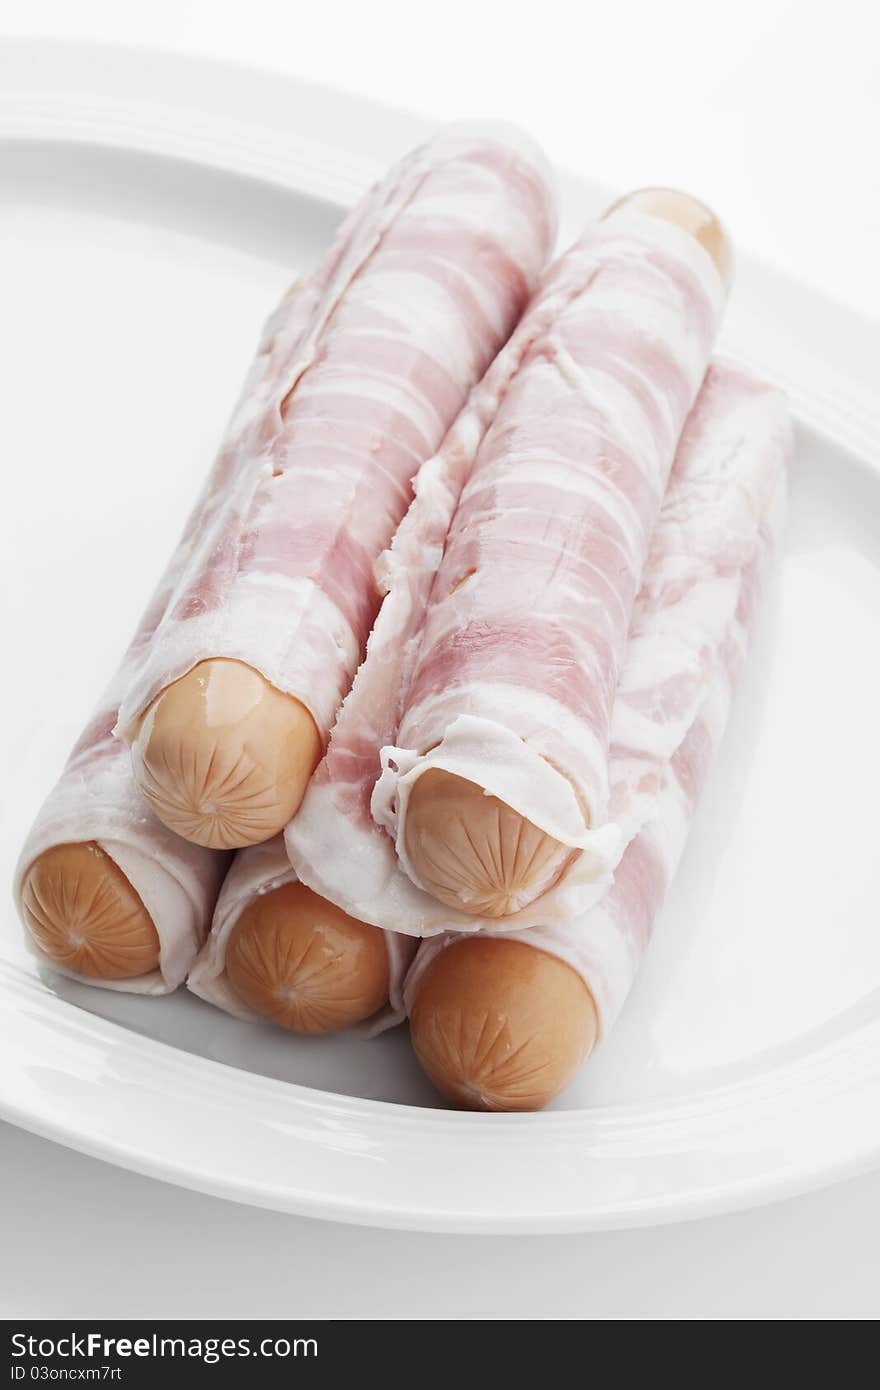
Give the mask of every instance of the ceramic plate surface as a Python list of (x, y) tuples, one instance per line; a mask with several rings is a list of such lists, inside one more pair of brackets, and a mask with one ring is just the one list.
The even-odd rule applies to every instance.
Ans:
[[(0, 916), (0, 1114), (38, 1133), (135, 1170), (248, 1203), (364, 1223), (440, 1230), (549, 1231), (656, 1222), (749, 1205), (836, 1179), (880, 1160), (880, 876), (876, 808), (880, 774), (880, 425), (878, 328), (743, 256), (723, 346), (788, 387), (800, 439), (788, 534), (725, 746), (714, 769), (680, 874), (621, 1022), (576, 1083), (547, 1113), (531, 1116), (470, 1115), (441, 1110), (412, 1058), (404, 1029), (380, 1039), (293, 1040), (264, 1026), (241, 1024), (186, 995), (147, 1001), (82, 988), (38, 972), (23, 950), (12, 905)], [(344, 210), (387, 163), (429, 131), (426, 122), (289, 80), (193, 59), (62, 44), (11, 43), (0, 57), (0, 378), (4, 382), (2, 546), (5, 672), (2, 697), (2, 879), (8, 884), (21, 839), (116, 660), (212, 456), (265, 315), (288, 282), (316, 261)], [(616, 192), (564, 177), (564, 242)]]

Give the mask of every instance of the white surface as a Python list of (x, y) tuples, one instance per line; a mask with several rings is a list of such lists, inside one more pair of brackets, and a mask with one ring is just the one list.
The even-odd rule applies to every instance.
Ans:
[(880, 1173), (761, 1211), (650, 1230), (547, 1237), (430, 1236), (352, 1228), (260, 1211), (175, 1189), (82, 1157), (5, 1126), (0, 1130), (0, 1317), (124, 1317), (553, 1318), (876, 1318), (880, 1310), (876, 1273), (876, 1213), (880, 1208)]
[[(618, 0), (579, 5), (572, 0), (511, 4), (509, 0), (447, 0), (428, 15), (406, 0), (338, 0), (332, 5), (248, 0), (246, 18), (236, 0), (151, 0), (150, 5), (122, 5), (110, 0), (4, 0), (0, 21), (2, 31), (146, 43), (260, 66), (423, 112), (436, 119), (483, 115), (506, 117), (526, 124), (561, 164), (618, 188), (662, 181), (700, 191), (730, 223), (738, 243), (861, 310), (880, 315), (880, 277), (874, 273), (880, 224), (880, 169), (875, 151), (880, 121), (880, 18), (867, 0), (835, 0), (833, 7), (796, 0), (743, 0), (722, 9), (696, 0)], [(311, 134), (320, 139), (323, 113), (317, 104)]]
[[(424, 1267), (426, 1263), (430, 1268), (434, 1262), (438, 1262), (437, 1292), (439, 1305), (436, 1310), (440, 1312), (460, 1311), (449, 1300), (448, 1281), (443, 1278), (444, 1270), (448, 1273), (449, 1269), (455, 1266), (455, 1259), (444, 1264), (444, 1257), (440, 1254), (440, 1250), (463, 1250), (469, 1247), (472, 1251), (478, 1249), (489, 1252), (493, 1249), (491, 1244), (487, 1247), (485, 1242), (473, 1241), (458, 1242), (442, 1241), (424, 1241), (418, 1242), (415, 1238), (395, 1237), (377, 1237), (361, 1235), (359, 1245), (357, 1236), (353, 1233), (350, 1238), (351, 1244), (345, 1246), (346, 1252), (363, 1251), (366, 1247), (363, 1242), (384, 1239), (413, 1240), (415, 1246), (424, 1252), (431, 1251), (431, 1255), (423, 1254), (420, 1264)], [(839, 268), (845, 260), (851, 280), (854, 272), (858, 280), (859, 270), (853, 271), (853, 267), (859, 268), (862, 276), (870, 263), (865, 259), (859, 262), (858, 249), (859, 245), (867, 247), (867, 240), (859, 241), (864, 229), (870, 225), (870, 203), (865, 201), (865, 181), (863, 178), (858, 185), (852, 184), (852, 193), (847, 206), (848, 222), (855, 226), (855, 234), (848, 237), (848, 250), (852, 253), (843, 258), (837, 253), (831, 258)], [(847, 150), (851, 149), (855, 142), (849, 137), (854, 133), (855, 127), (852, 121), (848, 119), (858, 110), (863, 97), (868, 98), (868, 88), (860, 86), (859, 76), (860, 70), (857, 63), (847, 73), (846, 91), (841, 86), (837, 107), (840, 117), (839, 131), (848, 128), (848, 142)], [(733, 1235), (728, 1238), (724, 1233), (739, 1230), (751, 1231), (751, 1236), (744, 1237), (753, 1240), (755, 1227), (746, 1223), (755, 1222), (762, 1220), (761, 1213), (748, 1218), (740, 1218), (738, 1222), (726, 1222), (706, 1224), (698, 1228), (690, 1228), (691, 1232), (696, 1229), (707, 1232), (714, 1232), (712, 1239), (716, 1239), (722, 1242), (729, 1239), (735, 1252), (737, 1240), (744, 1238)], [(608, 1237), (602, 1237), (598, 1243), (599, 1248), (634, 1252), (638, 1251), (638, 1246), (631, 1243), (638, 1240), (656, 1240), (662, 1238), (677, 1239), (674, 1233), (669, 1232), (665, 1233), (645, 1233), (640, 1237), (630, 1236), (614, 1238)], [(553, 1289), (559, 1290), (567, 1286), (565, 1277), (566, 1271), (564, 1267), (565, 1263), (558, 1254), (554, 1253), (554, 1260), (555, 1270), (551, 1278), (546, 1281), (544, 1286), (548, 1303), (548, 1311), (553, 1301)], [(494, 1248), (499, 1250), (502, 1244), (506, 1247), (509, 1260), (509, 1252), (514, 1248), (522, 1250), (524, 1260), (529, 1250), (544, 1249), (548, 1254), (561, 1250), (560, 1241), (552, 1242), (548, 1241), (520, 1243), (505, 1241)], [(668, 1307), (670, 1311), (682, 1311), (682, 1307), (688, 1312), (687, 1303), (682, 1304), (680, 1300), (676, 1302), (676, 1292), (684, 1293), (680, 1285), (677, 1291), (674, 1276), (671, 1280), (664, 1280), (667, 1290), (665, 1296), (668, 1300)], [(759, 1228), (765, 1231), (777, 1221), (779, 1211), (789, 1211), (804, 1210), (808, 1212), (815, 1209), (810, 1207), (809, 1203), (802, 1202), (779, 1209), (773, 1213), (765, 1213), (766, 1224)], [(110, 1187), (116, 1182), (131, 1183), (138, 1181), (121, 1175), (111, 1174), (110, 1170), (102, 1168), (98, 1170), (102, 1189)], [(468, 90), (466, 82), (461, 88), (455, 83), (447, 84), (449, 90), (452, 94), (453, 103), (460, 101), (460, 106), (452, 105), (449, 109), (450, 113), (463, 108)], [(625, 1293), (628, 1281), (622, 1279), (620, 1287), (621, 1303), (618, 1312), (635, 1315), (638, 1311), (633, 1305), (633, 1299), (627, 1300)], [(196, 400), (196, 404), (209, 405), (214, 396), (215, 391), (219, 394), (218, 384), (216, 378), (209, 383), (203, 382), (203, 389), (205, 394), (201, 401)], [(797, 206), (801, 189), (795, 180), (792, 186), (786, 188), (786, 207)], [(346, 1237), (346, 1233), (316, 1226), (306, 1226), (305, 1229), (312, 1231), (326, 1230), (328, 1242), (338, 1240), (343, 1241)], [(221, 13), (218, 17), (219, 22), (204, 30), (204, 36), (212, 42), (216, 42), (218, 37), (218, 27), (222, 31), (224, 21)], [(816, 224), (823, 225), (823, 214), (827, 213), (828, 204), (822, 199), (819, 206), (815, 210), (816, 215), (811, 220), (810, 224), (811, 228), (815, 228)], [(752, 85), (750, 93), (751, 100), (750, 109), (756, 105), (760, 109), (760, 101), (762, 94), (761, 82)], [(812, 1311), (824, 1311), (830, 1313), (839, 1312), (845, 1305), (841, 1303), (835, 1303), (833, 1296), (829, 1290), (829, 1296), (831, 1303), (826, 1305), (824, 1310), (811, 1305)], [(611, 137), (605, 138), (607, 126), (603, 131), (603, 147), (602, 154), (604, 158), (610, 147), (614, 145), (617, 138), (616, 132), (611, 131)], [(92, 1167), (83, 1160), (74, 1159), (66, 1160), (62, 1154), (59, 1158), (56, 1154), (58, 1162), (69, 1162), (80, 1167), (69, 1171), (80, 1171), (84, 1167), (90, 1171)], [(257, 1221), (263, 1219), (261, 1215), (254, 1213), (251, 1217), (235, 1208), (226, 1208), (230, 1212), (236, 1212), (236, 1219)], [(624, 167), (624, 161), (621, 157), (619, 176), (612, 167), (610, 173), (616, 182), (630, 181), (627, 177)], [(169, 367), (169, 375), (176, 383), (179, 392), (182, 388), (179, 378), (180, 362), (178, 360), (173, 367)], [(167, 1201), (190, 1201), (198, 1204), (206, 1199), (191, 1198), (187, 1199), (184, 1194), (172, 1194), (168, 1192)], [(829, 237), (830, 222), (825, 220), (824, 225), (826, 244), (831, 243), (837, 252), (839, 246), (837, 239)], [(108, 655), (118, 644), (118, 638), (121, 633), (107, 635), (107, 651)], [(47, 692), (45, 701), (40, 708), (44, 716), (47, 710), (57, 708), (52, 703), (52, 692)], [(674, 1248), (683, 1249), (688, 1247), (692, 1238), (684, 1231), (679, 1238), (679, 1244)], [(682, 103), (671, 109), (671, 118), (680, 120), (686, 103)], [(143, 552), (145, 566), (149, 564), (148, 553), (155, 542), (145, 538)], [(330, 1312), (334, 1311), (334, 1304), (328, 1290), (327, 1297), (327, 1304), (323, 1309), (316, 1307), (309, 1310)], [(132, 537), (120, 538), (120, 553), (130, 551)], [(550, 85), (544, 85), (542, 99), (545, 104), (545, 109), (549, 110), (554, 103), (548, 102), (547, 95), (548, 91), (553, 89)], [(272, 52), (266, 55), (276, 62), (283, 50), (276, 43), (272, 48)], [(262, 31), (260, 25), (254, 25), (251, 35), (251, 42), (256, 32), (261, 31), (263, 40), (270, 42), (272, 36)], [(567, 1305), (565, 1310), (571, 1312), (575, 1311), (579, 1308), (584, 1312), (588, 1311), (585, 1298), (583, 1303), (573, 1305)], [(865, 1202), (870, 1202), (870, 1185), (862, 1184), (848, 1191), (867, 1191), (869, 1195), (864, 1198)], [(825, 278), (827, 284), (830, 277), (822, 277), (821, 272), (822, 267), (821, 258), (813, 264), (816, 272), (816, 278)], [(583, 160), (579, 161), (586, 167), (601, 168), (601, 162), (598, 158), (594, 161)], [(520, 107), (511, 108), (506, 107), (508, 114), (527, 116), (526, 112)], [(223, 267), (219, 273), (225, 286), (229, 285), (228, 267)], [(371, 83), (381, 70), (381, 64), (377, 63), (375, 69), (370, 64), (370, 77)], [(160, 1192), (164, 1191), (153, 1186), (142, 1182), (138, 1185), (145, 1191)], [(744, 1264), (734, 1259), (732, 1266), (734, 1273), (744, 1271)], [(243, 45), (232, 43), (226, 51), (239, 53), (243, 51)], [(664, 121), (657, 121), (653, 123), (655, 133), (659, 129), (668, 129)], [(20, 1145), (37, 1144), (37, 1142), (18, 1137), (16, 1142)], [(807, 1297), (803, 1282), (796, 1279), (791, 1287), (804, 1289), (804, 1297)], [(689, 1311), (698, 1311), (699, 1297), (694, 1292), (694, 1302)], [(158, 430), (158, 422), (148, 420), (139, 422), (139, 429), (145, 424), (155, 426)], [(823, 119), (828, 120), (828, 110), (835, 105), (833, 100), (826, 105)], [(592, 86), (592, 92), (603, 91), (602, 80)], [(371, 1307), (362, 1305), (349, 1311), (369, 1312)], [(235, 376), (243, 362), (243, 357), (241, 363), (236, 363), (235, 367), (231, 369), (231, 377)], [(70, 730), (65, 730), (61, 732), (60, 738), (66, 741), (69, 733), (73, 731), (72, 726)], [(431, 1306), (426, 1298), (421, 1307), (421, 1311), (429, 1311)], [(394, 89), (390, 83), (384, 83), (382, 89), (386, 93)], [(166, 300), (161, 304), (156, 306), (155, 312), (159, 314), (163, 307), (170, 301)], [(67, 682), (68, 674), (61, 665), (58, 671)], [(834, 1193), (824, 1195), (823, 1201), (833, 1202)], [(205, 409), (202, 418), (207, 420), (212, 418), (209, 409)], [(588, 93), (578, 91), (578, 101), (582, 98), (587, 101)], [(584, 1242), (571, 1242), (572, 1247), (584, 1248)], [(726, 70), (726, 58), (722, 63), (722, 78), (721, 85), (723, 89), (723, 75)], [(210, 217), (210, 198), (206, 202), (206, 216)], [(535, 96), (535, 90), (531, 89), (527, 100), (532, 101)], [(32, 17), (41, 7), (35, 6), (29, 11)], [(203, 448), (209, 448), (211, 441), (207, 439), (202, 442)], [(764, 243), (768, 250), (771, 237), (764, 237)], [(756, 143), (754, 154), (757, 161), (760, 152)], [(867, 1209), (876, 1211), (876, 1187), (874, 1193), (874, 1207)], [(668, 64), (663, 75), (668, 79), (670, 69)], [(238, 228), (233, 226), (232, 231), (233, 236), (238, 236)], [(60, 1311), (55, 1307), (42, 1309), (41, 1311)], [(627, 1263), (625, 1253), (620, 1256), (624, 1266)], [(764, 114), (766, 120), (768, 112), (768, 107), (765, 101)], [(735, 1286), (735, 1278), (728, 1288), (729, 1293)], [(491, 84), (487, 84), (484, 94), (492, 90)], [(176, 30), (173, 39), (179, 41), (180, 35)], [(558, 153), (558, 148), (550, 141), (554, 153)], [(366, 66), (361, 62), (360, 69), (362, 76)], [(833, 178), (836, 172), (829, 169), (829, 178)], [(302, 45), (297, 45), (297, 52), (302, 55)], [(675, 85), (674, 79), (667, 87), (667, 91)], [(810, 117), (805, 114), (804, 120), (808, 126)], [(767, 153), (772, 157), (772, 141)], [(102, 539), (102, 544), (106, 545), (108, 539), (105, 535)], [(830, 1211), (837, 1210), (834, 1205), (825, 1209)], [(618, 1244), (607, 1245), (614, 1239), (618, 1240)], [(620, 22), (620, 31), (624, 28), (625, 20)], [(37, 768), (34, 772), (35, 778), (41, 774)], [(504, 98), (499, 98), (499, 106), (503, 106)], [(39, 1151), (44, 1151), (46, 1146), (38, 1145)], [(733, 213), (728, 209), (728, 215), (733, 221)], [(102, 654), (96, 656), (96, 662), (100, 662)], [(134, 1311), (133, 1307), (128, 1309), (122, 1308), (121, 1311)], [(70, 503), (68, 498), (63, 505), (69, 507)], [(124, 315), (120, 306), (120, 317), (124, 320)], [(404, 1262), (411, 1266), (411, 1257)], [(839, 1281), (835, 1287), (839, 1290), (842, 1286)], [(737, 46), (735, 41), (731, 46), (735, 51)], [(633, 1269), (638, 1261), (633, 1257)], [(357, 1267), (357, 1259), (353, 1259), (352, 1264)], [(869, 108), (865, 105), (862, 112), (867, 112)], [(158, 1199), (164, 1202), (167, 1197), (163, 1196)], [(811, 237), (807, 235), (805, 240), (809, 243)], [(681, 181), (694, 181), (683, 177)], [(259, 1312), (261, 1308), (257, 1307), (252, 1311)], [(778, 62), (780, 56), (778, 50), (776, 56)], [(735, 1311), (735, 1306), (731, 1304), (731, 1311)], [(872, 166), (865, 164), (862, 168), (868, 168)], [(34, 624), (39, 633), (39, 624)], [(811, 1200), (815, 1203), (820, 1200), (816, 1198)], [(674, 64), (671, 70), (674, 75), (675, 69)], [(561, 1307), (558, 1302), (559, 1296), (557, 1292), (557, 1305)], [(857, 1259), (853, 1267), (857, 1269)], [(506, 1311), (516, 1311), (511, 1307)], [(676, 109), (680, 115), (675, 117)], [(767, 163), (773, 163), (770, 157)], [(249, 1311), (241, 1307), (242, 1312)], [(437, 48), (431, 50), (436, 54)], [(149, 573), (145, 567), (144, 574)], [(760, 188), (760, 178), (757, 182)], [(119, 325), (124, 328), (124, 322)], [(187, 360), (192, 360), (189, 354)], [(230, 380), (230, 390), (233, 382)], [(832, 1256), (834, 1249), (832, 1241)], [(644, 1249), (652, 1248), (646, 1245)], [(80, 708), (84, 707), (80, 701)], [(258, 1229), (256, 1225), (251, 1229)], [(283, 54), (286, 58), (286, 49)], [(170, 302), (175, 302), (172, 297)], [(689, 165), (690, 168), (697, 165)], [(641, 177), (637, 173), (636, 178)], [(804, 205), (800, 203), (802, 210)], [(738, 223), (742, 223), (741, 217)], [(677, 1267), (673, 1264), (673, 1270)], [(840, 287), (836, 286), (841, 293)], [(154, 446), (157, 441), (153, 440)], [(444, 1307), (444, 1296), (446, 1301)], [(833, 130), (833, 121), (831, 125)], [(210, 259), (208, 263), (210, 268)]]

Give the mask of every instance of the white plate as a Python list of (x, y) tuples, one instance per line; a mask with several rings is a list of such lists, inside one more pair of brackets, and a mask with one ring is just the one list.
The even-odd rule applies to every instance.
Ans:
[[(470, 1231), (569, 1230), (667, 1220), (769, 1200), (870, 1166), (880, 1157), (880, 857), (877, 852), (880, 680), (880, 424), (876, 379), (880, 332), (744, 257), (726, 331), (727, 346), (790, 387), (801, 437), (789, 536), (727, 742), (712, 777), (682, 871), (625, 1014), (609, 1041), (552, 1111), (536, 1116), (484, 1116), (441, 1111), (412, 1059), (404, 1029), (370, 1044), (347, 1037), (309, 1042), (234, 1021), (187, 996), (147, 1002), (38, 978), (10, 908), (0, 924), (0, 1114), (81, 1150), (161, 1178), (268, 1207), (373, 1224)], [(383, 165), (426, 133), (425, 122), (277, 77), (185, 59), (85, 46), (8, 44), (0, 60), (0, 195), (4, 492), (2, 558), (7, 668), (3, 689), (3, 876), (8, 882), (18, 844), (116, 658), (211, 456), (264, 316), (285, 283), (317, 258), (341, 212)], [(608, 198), (608, 191), (565, 178), (565, 238)]]

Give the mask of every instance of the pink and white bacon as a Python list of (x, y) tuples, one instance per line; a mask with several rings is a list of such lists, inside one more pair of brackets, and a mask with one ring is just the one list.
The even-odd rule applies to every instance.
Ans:
[(391, 551), (391, 588), (371, 639), (367, 661), (341, 711), (327, 755), (285, 837), (291, 861), (304, 882), (357, 918), (419, 936), (446, 929), (478, 930), (493, 921), (443, 905), (417, 884), (406, 858), (403, 834), (408, 796), (417, 777), (440, 766), (486, 788), (579, 855), (560, 883), (513, 917), (520, 930), (538, 921), (570, 919), (602, 894), (622, 846), (621, 830), (608, 815), (608, 741), (614, 690), (643, 566), (682, 427), (703, 378), (724, 301), (724, 285), (709, 255), (688, 233), (662, 220), (623, 208), (595, 226), (550, 269), (540, 292), (421, 486), (416, 503)]
[[(608, 1031), (626, 998), (682, 853), (711, 759), (723, 735), (735, 682), (740, 672), (767, 562), (781, 524), (793, 436), (783, 395), (733, 368), (712, 366), (684, 433), (635, 610), (612, 718), (610, 761), (610, 811), (628, 844), (610, 886), (591, 910), (571, 921), (535, 925), (520, 933), (497, 921), (490, 934), (526, 942), (565, 960), (581, 975), (595, 1000), (602, 1034)], [(407, 1003), (412, 1003), (424, 970), (459, 934), (447, 932), (422, 943), (404, 986)]]
[(538, 150), (517, 131), (452, 129), (402, 160), (353, 210), (321, 265), (283, 304), (269, 325), (222, 449), (232, 462), (223, 506), (184, 568), (171, 602), (124, 697), (117, 730), (132, 737), (140, 717), (158, 692), (204, 659), (223, 656), (242, 660), (304, 705), (325, 737), (361, 658), (380, 599), (373, 568), (410, 502), (412, 476), (434, 450), (480, 376), (514, 326), (546, 260), (555, 234), (555, 203), (549, 172)]
[[(158, 821), (135, 784), (128, 749), (113, 736), (120, 700), (165, 611), (188, 558), (221, 505), (228, 478), (228, 458), (219, 457), (121, 664), (69, 757), (59, 781), (45, 801), (23, 847), (15, 873), (14, 894), (23, 920), (22, 889), (29, 866), (46, 850), (65, 844), (95, 841), (123, 872), (152, 918), (160, 942), (159, 968), (148, 975), (119, 980), (84, 977), (50, 960), (52, 969), (91, 985), (128, 992), (163, 995), (181, 985), (208, 931), (217, 894), (230, 857), (182, 840)], [(37, 957), (45, 959), (28, 931), (26, 941)]]
[[(370, 800), (378, 770), (378, 749), (394, 737), (419, 639), (423, 617), (458, 498), (480, 442), (497, 413), (501, 399), (534, 338), (547, 328), (566, 301), (572, 287), (563, 285), (547, 290), (522, 320), (451, 427), (436, 455), (424, 463), (413, 481), (414, 499), (377, 568), (377, 579), (384, 598), (367, 644), (367, 655), (338, 714), (326, 755), (312, 778), (303, 806), (286, 834), (263, 844), (238, 851), (218, 901), (210, 935), (190, 974), (187, 985), (195, 994), (241, 1018), (255, 1017), (230, 988), (224, 971), (227, 941), (244, 908), (257, 896), (300, 878), (326, 897), (338, 901), (313, 866), (321, 866), (331, 873), (345, 865), (346, 872), (370, 900), (383, 900), (387, 886), (393, 892), (397, 867), (393, 843), (371, 817)], [(416, 947), (414, 938), (388, 930), (384, 935), (389, 954), (389, 1006), (373, 1023), (371, 1031), (402, 1020), (404, 979)], [(298, 875), (288, 855), (294, 826), (299, 824), (307, 805), (308, 874)]]

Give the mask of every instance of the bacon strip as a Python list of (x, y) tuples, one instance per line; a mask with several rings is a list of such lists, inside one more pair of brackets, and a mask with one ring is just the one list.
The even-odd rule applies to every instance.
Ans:
[(602, 859), (610, 837), (597, 844), (596, 832), (608, 820), (608, 746), (612, 705), (633, 606), (681, 430), (705, 372), (724, 298), (720, 278), (703, 249), (677, 226), (623, 209), (596, 227), (570, 255), (561, 273), (577, 273), (583, 288), (528, 354), (479, 450), (456, 512), (430, 602), (396, 746), (382, 751), (384, 774), (373, 801), (374, 813), (394, 835), (401, 864), (416, 884), (419, 878), (406, 853), (405, 821), (409, 794), (424, 771), (437, 767), (479, 784), (561, 844)]
[[(504, 346), (453, 425), (436, 456), (424, 463), (413, 481), (414, 498), (376, 572), (385, 597), (367, 644), (367, 655), (338, 714), (326, 755), (313, 777), (303, 807), (285, 837), (238, 851), (217, 905), (211, 933), (186, 983), (195, 994), (239, 1017), (253, 1016), (228, 986), (225, 975), (226, 942), (241, 913), (255, 895), (298, 879), (289, 859), (292, 829), (308, 807), (308, 833), (317, 837), (321, 845), (309, 859), (359, 885), (371, 898), (380, 898), (389, 873), (398, 870), (393, 844), (371, 817), (370, 798), (378, 771), (378, 749), (394, 736), (426, 606), (456, 503), (479, 442), (492, 420), (508, 384), (532, 341), (552, 320), (572, 292), (568, 285), (549, 286)], [(389, 931), (390, 1006), (374, 1023), (375, 1030), (402, 1019), (402, 986), (416, 943)], [(317, 892), (337, 902), (340, 897), (313, 884)]]
[(181, 983), (205, 934), (227, 858), (180, 840), (156, 820), (132, 781), (128, 750), (111, 735), (130, 731), (157, 692), (207, 656), (237, 656), (306, 705), (325, 734), (361, 656), (380, 596), (373, 568), (410, 500), (412, 475), (438, 443), (472, 386), (510, 333), (541, 270), (555, 235), (555, 203), (549, 172), (539, 151), (516, 131), (459, 131), (443, 135), (403, 160), (350, 214), (320, 267), (282, 302), (267, 328), (214, 468), (152, 603), (116, 676), (27, 839), (16, 878), (18, 891), (29, 864), (47, 847), (94, 839), (126, 873), (154, 920), (161, 940), (160, 972), (141, 981), (99, 981), (109, 987), (160, 992)]
[[(518, 917), (483, 924), (483, 930), (533, 943), (575, 965), (594, 994), (603, 1026), (608, 1028), (625, 998), (680, 855), (713, 751), (720, 740), (771, 540), (777, 532), (792, 441), (787, 409), (782, 395), (738, 369), (712, 365), (683, 432), (634, 613), (612, 714), (609, 811), (628, 847), (595, 907), (576, 917), (577, 893), (567, 896), (563, 885)], [(364, 900), (400, 906), (395, 892), (412, 888), (397, 867), (393, 844), (369, 814), (377, 745), (394, 719), (417, 649), (420, 620), (430, 583), (428, 555), (438, 560), (456, 494), (481, 427), (489, 420), (529, 336), (521, 326), (437, 457), (420, 475), (417, 497), (387, 556), (388, 593), (370, 642), (369, 655), (342, 710), (327, 753), (308, 793), (306, 809), (286, 831), (296, 851), (297, 869), (286, 859), (281, 841), (239, 853), (218, 905), (212, 935), (189, 981), (196, 992), (237, 1014), (245, 1012), (224, 985), (222, 965), (227, 935), (251, 896), (299, 876), (336, 902), (340, 879), (353, 890), (339, 904), (351, 913)], [(390, 1008), (372, 1023), (374, 1032), (400, 1021), (401, 978), (414, 942), (401, 932), (387, 931), (394, 987)], [(431, 927), (406, 978), (405, 997), (411, 999), (422, 971), (438, 951), (462, 934)], [(466, 931), (474, 931), (473, 918), (462, 918)]]
[(439, 765), (479, 783), (559, 840), (583, 851), (561, 885), (515, 916), (520, 928), (544, 917), (551, 902), (565, 919), (602, 895), (622, 846), (620, 827), (609, 817), (607, 770), (612, 699), (635, 595), (681, 429), (700, 384), (725, 292), (708, 254), (681, 228), (623, 209), (593, 229), (549, 270), (540, 293), (440, 451), (420, 476), (416, 500), (395, 539), (387, 566), (389, 592), (372, 634), (367, 655), (298, 815), (285, 831), (289, 856), (302, 881), (356, 918), (418, 936), (453, 927), (473, 931), (491, 922), (441, 905), (405, 872), (402, 825), (411, 784), (428, 767)]
[(515, 325), (553, 243), (556, 205), (541, 153), (516, 132), (477, 133), (454, 129), (405, 158), (349, 216), (324, 262), (271, 320), (222, 449), (228, 474), (224, 502), (192, 551), (122, 703), (116, 731), (133, 738), (141, 715), (158, 692), (206, 658), (237, 657), (306, 706), (325, 737), (364, 650), (381, 598), (373, 568), (410, 502), (412, 475), (434, 451), (471, 389)]
[[(621, 827), (627, 846), (610, 886), (596, 905), (576, 919), (539, 922), (524, 931), (513, 931), (514, 922), (496, 923), (490, 934), (524, 941), (564, 959), (581, 975), (594, 997), (603, 1034), (610, 1028), (628, 993), (682, 852), (713, 753), (721, 741), (770, 552), (781, 525), (787, 471), (792, 450), (791, 428), (783, 396), (740, 371), (712, 366), (686, 429), (654, 536), (644, 582), (635, 609), (612, 717), (610, 768), (610, 813)], [(422, 943), (406, 982), (405, 999), (412, 1002), (424, 969), (461, 933), (444, 933)]]
[[(14, 895), (23, 920), (22, 889), (28, 869), (43, 851), (65, 844), (95, 841), (125, 874), (152, 918), (160, 943), (159, 969), (146, 976), (115, 981), (82, 976), (50, 960), (53, 970), (98, 987), (147, 994), (164, 994), (181, 985), (208, 931), (214, 906), (230, 856), (186, 842), (171, 832), (155, 817), (134, 782), (127, 748), (113, 736), (121, 694), (130, 683), (132, 672), (160, 622), (186, 560), (222, 504), (227, 475), (227, 460), (221, 455), (190, 517), (172, 560), (140, 622), (122, 662), (71, 753), (60, 778), (42, 806), (24, 844), (14, 876)], [(44, 958), (27, 932), (27, 944), (39, 958)]]

